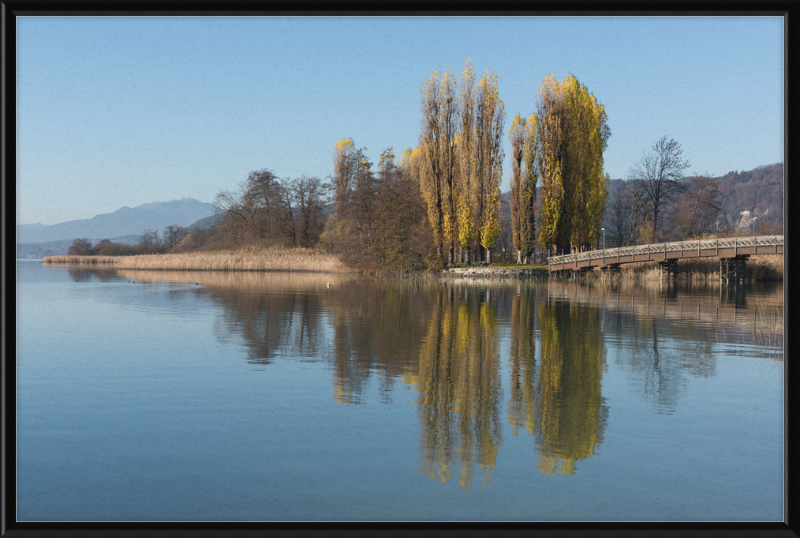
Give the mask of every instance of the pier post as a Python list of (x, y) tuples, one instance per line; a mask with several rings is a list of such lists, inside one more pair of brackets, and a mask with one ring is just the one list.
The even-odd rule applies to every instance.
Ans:
[(745, 281), (746, 277), (746, 263), (749, 255), (739, 255), (733, 258), (720, 258), (720, 281), (728, 282), (732, 281), (734, 282)]
[(677, 260), (667, 260), (662, 262), (658, 262), (660, 269), (660, 279), (663, 279), (665, 274), (669, 279), (670, 277), (674, 278), (676, 273), (677, 265)]

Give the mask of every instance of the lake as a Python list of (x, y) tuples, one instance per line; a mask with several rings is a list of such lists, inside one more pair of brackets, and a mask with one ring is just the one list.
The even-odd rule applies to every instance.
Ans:
[(104, 270), (49, 266), (33, 261), (17, 261), (17, 521), (783, 521), (784, 441), (783, 284), (779, 283), (732, 286), (712, 282), (597, 285), (559, 282), (371, 278), (316, 274)]

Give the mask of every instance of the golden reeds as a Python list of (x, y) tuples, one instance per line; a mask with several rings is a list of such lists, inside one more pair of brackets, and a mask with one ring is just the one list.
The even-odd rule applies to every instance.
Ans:
[(51, 256), (43, 259), (43, 263), (52, 264), (91, 265), (103, 264), (112, 266), (116, 269), (135, 269), (223, 271), (292, 271), (315, 272), (350, 272), (350, 270), (334, 256), (311, 249), (303, 248), (282, 248), (278, 247), (266, 248), (247, 247), (236, 251), (223, 251), (125, 256)]
[(49, 264), (91, 265), (116, 265), (121, 257), (109, 256), (89, 256), (67, 255), (60, 255), (58, 256), (50, 256), (43, 258), (42, 263)]
[(294, 272), (272, 271), (264, 273), (259, 273), (252, 271), (185, 271), (173, 270), (167, 271), (153, 270), (119, 269), (117, 274), (129, 280), (140, 282), (164, 282), (190, 284), (218, 288), (235, 288), (248, 291), (269, 290), (302, 290), (321, 289), (331, 287), (335, 288), (352, 279), (357, 277), (353, 274), (329, 274), (306, 272)]

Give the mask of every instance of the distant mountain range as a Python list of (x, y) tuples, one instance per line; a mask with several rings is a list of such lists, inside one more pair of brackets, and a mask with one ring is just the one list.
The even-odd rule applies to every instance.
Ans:
[(101, 214), (89, 219), (75, 220), (53, 225), (31, 224), (17, 225), (17, 243), (41, 243), (67, 240), (71, 241), (77, 238), (85, 238), (95, 241), (105, 238), (112, 239), (130, 235), (141, 235), (145, 229), (156, 229), (161, 230), (170, 225), (189, 226), (199, 220), (214, 215), (215, 205), (187, 198), (165, 202), (148, 203), (133, 208), (125, 207), (111, 213)]

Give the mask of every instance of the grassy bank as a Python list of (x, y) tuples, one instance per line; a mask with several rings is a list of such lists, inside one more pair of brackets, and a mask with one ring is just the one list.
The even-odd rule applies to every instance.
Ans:
[(45, 264), (92, 265), (120, 269), (147, 270), (172, 270), (229, 271), (291, 271), (314, 272), (350, 272), (350, 270), (333, 255), (323, 254), (313, 249), (297, 248), (263, 248), (248, 247), (233, 251), (222, 251), (126, 256), (52, 256), (42, 259)]

